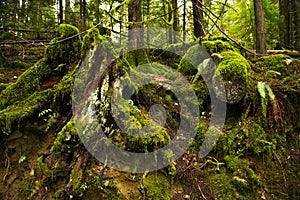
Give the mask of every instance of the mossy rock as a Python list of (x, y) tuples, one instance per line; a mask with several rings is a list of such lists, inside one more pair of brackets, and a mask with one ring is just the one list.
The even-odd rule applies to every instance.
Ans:
[[(217, 68), (221, 75), (226, 92), (226, 99), (227, 103), (234, 104), (238, 103), (246, 94), (247, 90), (248, 76), (248, 74), (251, 68), (250, 69), (250, 64), (248, 62), (240, 53), (232, 51), (224, 51), (226, 52), (222, 52), (222, 57), (221, 62), (218, 64), (218, 68)], [(217, 82), (216, 82), (218, 74), (216, 73), (213, 78), (214, 91), (216, 92), (217, 96), (221, 96), (222, 95)]]
[(50, 68), (57, 73), (61, 73), (64, 69), (65, 68), (59, 68), (57, 67), (61, 64), (66, 64), (66, 67), (67, 66), (75, 60), (79, 60), (77, 59), (80, 58), (81, 46), (81, 41), (79, 35), (78, 36), (79, 31), (77, 28), (71, 25), (67, 24), (61, 24), (58, 29), (58, 33), (61, 35), (51, 40), (51, 41), (46, 49), (44, 57), (45, 57)]
[(198, 71), (198, 67), (204, 60), (208, 58), (208, 55), (205, 49), (199, 45), (196, 45), (189, 48), (181, 60), (178, 67), (179, 72), (186, 76), (191, 76), (196, 75), (196, 74)]
[(224, 51), (239, 51), (236, 48), (227, 41), (216, 39), (218, 40), (214, 40), (204, 41), (202, 42), (202, 46), (206, 49), (209, 54), (212, 55), (214, 53), (220, 53)]
[[(276, 55), (267, 56), (260, 58), (260, 59), (255, 65), (255, 70), (259, 72), (263, 72), (269, 75), (273, 72), (274, 73), (278, 72), (282, 76), (289, 76), (290, 74), (299, 73), (300, 73), (300, 66), (296, 65), (299, 61), (288, 56), (283, 54), (278, 54)], [(295, 64), (295, 65), (292, 64), (296, 63)]]

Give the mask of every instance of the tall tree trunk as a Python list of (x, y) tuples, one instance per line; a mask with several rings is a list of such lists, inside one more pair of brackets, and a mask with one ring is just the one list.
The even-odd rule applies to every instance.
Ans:
[(267, 52), (266, 43), (266, 29), (264, 13), (263, 0), (254, 0), (255, 21), (256, 31), (256, 49), (257, 53), (264, 54), (268, 53)]
[(186, 0), (183, 0), (183, 41), (187, 40), (186, 39), (185, 33), (186, 29)]
[(95, 11), (96, 17), (95, 15), (97, 24), (100, 22), (100, 0), (96, 0), (95, 2), (96, 12)]
[(193, 8), (193, 14), (194, 30), (194, 34), (196, 38), (198, 38), (205, 35), (204, 28), (204, 21), (202, 7), (203, 0), (192, 0)]
[(70, 0), (65, 0), (65, 14), (64, 12), (65, 16), (65, 21), (66, 23), (70, 23), (69, 16), (70, 10), (71, 12)]
[(298, 0), (293, 0), (293, 17), (294, 33), (294, 42), (295, 40), (294, 46), (295, 50), (300, 51), (300, 1)]
[[(135, 23), (137, 22), (141, 22), (142, 20), (142, 11), (141, 0), (132, 0), (128, 5), (128, 21), (134, 23), (129, 25), (129, 29), (133, 29), (142, 27), (141, 24)], [(133, 49), (137, 49), (139, 47), (143, 45), (143, 34), (139, 31), (130, 31), (128, 35), (129, 48)], [(138, 65), (140, 55), (136, 53), (134, 56), (134, 58), (136, 66)]]
[(86, 0), (83, 0), (83, 26), (85, 30), (86, 27)]
[(280, 28), (280, 36), (282, 40), (283, 44), (282, 43), (283, 47), (287, 48), (291, 48), (291, 24), (290, 7), (290, 0), (280, 0), (279, 2), (280, 10), (281, 17), (282, 15), (284, 19), (283, 23)]
[(59, 0), (59, 24), (62, 24), (63, 22), (63, 4), (62, 0)]
[(174, 18), (173, 25), (173, 31), (174, 29), (173, 36), (173, 43), (176, 43), (177, 41), (176, 36), (177, 36), (176, 32), (177, 33), (179, 29), (178, 27), (179, 23), (178, 14), (178, 9), (177, 9), (178, 7), (177, 0), (172, 0), (173, 14), (173, 20)]

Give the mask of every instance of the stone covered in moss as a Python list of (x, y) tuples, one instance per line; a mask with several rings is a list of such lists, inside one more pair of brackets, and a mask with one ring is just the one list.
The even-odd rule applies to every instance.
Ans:
[(47, 63), (52, 70), (56, 70), (58, 74), (62, 69), (57, 68), (60, 64), (64, 64), (69, 65), (73, 60), (77, 60), (80, 56), (81, 45), (81, 41), (79, 35), (78, 36), (79, 31), (77, 28), (71, 25), (67, 24), (61, 24), (58, 29), (58, 32), (60, 35), (52, 40), (51, 41), (46, 49), (45, 57), (47, 62)]
[[(237, 103), (245, 96), (247, 87), (248, 79), (248, 72), (251, 68), (248, 62), (240, 53), (231, 51), (226, 51), (221, 53), (223, 57), (221, 61), (218, 65), (218, 70), (220, 73), (223, 80), (223, 83), (225, 87), (226, 93), (227, 102), (233, 104)], [(214, 89), (218, 97), (220, 94), (220, 90), (217, 88), (219, 87), (215, 80), (218, 75), (219, 74), (215, 74), (213, 78), (214, 85)]]
[(276, 54), (278, 55), (267, 56), (260, 58), (258, 62), (255, 65), (255, 67), (256, 71), (261, 72), (261, 71), (266, 73), (267, 75), (273, 73), (271, 72), (276, 73), (276, 72), (280, 73), (280, 75), (284, 76), (288, 76), (295, 73), (299, 73), (299, 66), (297, 71), (297, 68), (293, 66), (293, 62), (297, 62), (297, 60), (293, 59), (290, 57), (286, 55), (282, 54)]
[(217, 39), (218, 40), (211, 40), (202, 42), (202, 45), (207, 51), (210, 55), (214, 53), (220, 53), (224, 51), (236, 51), (238, 50), (227, 41), (225, 41)]

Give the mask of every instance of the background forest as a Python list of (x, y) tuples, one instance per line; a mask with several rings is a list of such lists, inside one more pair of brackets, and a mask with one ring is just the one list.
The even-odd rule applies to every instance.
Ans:
[[(300, 65), (300, 2), (295, 0), (109, 0), (1, 0), (0, 6), (0, 199), (172, 199), (176, 200), (193, 199), (300, 199)], [(116, 59), (102, 74), (97, 87), (95, 106), (99, 120), (107, 137), (121, 149), (141, 153), (155, 151), (169, 144), (174, 137), (182, 119), (177, 97), (167, 88), (162, 87), (163, 79), (153, 77), (159, 84), (149, 84), (139, 88), (130, 98), (130, 117), (141, 127), (151, 122), (148, 112), (153, 103), (159, 104), (167, 111), (166, 122), (161, 131), (148, 138), (133, 137), (119, 128), (113, 117), (110, 101), (118, 79), (132, 69), (142, 64), (157, 63), (169, 66), (183, 75), (191, 85), (198, 99), (195, 104), (201, 111), (196, 136), (189, 148), (181, 157), (164, 168), (153, 172), (133, 173), (115, 170), (95, 159), (82, 143), (76, 122), (78, 114), (72, 112), (74, 82), (76, 78), (84, 86), (91, 86), (91, 82), (83, 82), (77, 75), (81, 66), (87, 62), (85, 58), (98, 53), (96, 47), (100, 44), (113, 38), (124, 47), (136, 38), (127, 35), (128, 30), (143, 27), (160, 27), (173, 30), (157, 36), (168, 41), (163, 50), (152, 48), (124, 53), (126, 49), (116, 49)], [(199, 50), (195, 44), (200, 44), (207, 51), (223, 78), (225, 89), (227, 110), (225, 123), (221, 130), (213, 129), (220, 137), (211, 152), (204, 159), (197, 156), (208, 130), (212, 107), (210, 95), (218, 95), (217, 90), (212, 93), (203, 79), (188, 62), (190, 57), (197, 60)], [(148, 44), (152, 33), (145, 31), (144, 39), (138, 38), (138, 42)], [(110, 56), (99, 53), (105, 61)], [(182, 56), (172, 53), (175, 48)], [(201, 65), (211, 66), (201, 60)]]

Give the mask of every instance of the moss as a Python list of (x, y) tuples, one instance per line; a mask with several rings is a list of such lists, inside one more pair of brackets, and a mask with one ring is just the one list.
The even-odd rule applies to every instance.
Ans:
[(68, 112), (68, 111), (71, 106), (71, 92), (72, 94), (75, 79), (79, 65), (73, 65), (75, 66), (71, 66), (68, 72), (54, 88), (55, 88), (54, 99), (54, 105), (56, 109), (57, 110), (61, 112)]
[(222, 52), (223, 59), (221, 61), (218, 65), (218, 69), (224, 80), (241, 80), (245, 82), (247, 81), (248, 71), (250, 68), (250, 66), (248, 62), (240, 53), (231, 51), (224, 51), (226, 52)]
[(38, 166), (41, 171), (41, 173), (46, 175), (47, 178), (49, 178), (53, 179), (53, 177), (55, 174), (55, 170), (50, 170), (47, 166), (43, 161), (44, 160), (43, 156), (40, 156), (37, 160), (37, 162)]
[[(92, 49), (98, 45), (108, 37), (104, 35), (105, 36), (100, 35), (100, 33), (99, 29), (94, 27), (95, 28), (93, 28), (87, 32), (83, 38), (82, 47), (83, 54), (84, 54), (90, 49)], [(84, 58), (84, 55), (83, 56)]]
[(79, 33), (78, 27), (77, 29), (76, 27), (69, 24), (61, 24), (58, 28), (57, 32), (58, 30), (58, 32), (61, 36), (62, 37), (66, 38), (72, 36), (73, 36)]
[(28, 67), (26, 63), (21, 61), (14, 61), (10, 63), (10, 67), (14, 69), (20, 69), (27, 68)]
[[(67, 24), (61, 24), (58, 29), (58, 32), (60, 35), (52, 40), (51, 41), (46, 49), (44, 57), (46, 58), (46, 62), (50, 67), (53, 71), (55, 71), (60, 74), (61, 70), (57, 70), (57, 68), (60, 64), (64, 64), (68, 65), (76, 60), (80, 57), (81, 43), (81, 41), (79, 35), (77, 35), (79, 32), (77, 28), (71, 25)], [(71, 39), (71, 36), (75, 36), (73, 37)]]
[[(226, 51), (221, 53), (222, 58), (218, 65), (218, 71), (221, 75), (222, 83), (224, 84), (226, 95), (226, 101), (231, 104), (235, 104), (239, 102), (247, 93), (247, 91), (250, 91), (252, 83), (250, 81), (249, 75), (251, 70), (250, 65), (248, 62), (240, 53), (231, 51)], [(222, 90), (220, 90), (219, 81), (218, 83), (219, 73), (215, 73), (213, 77), (213, 88), (216, 94), (221, 97), (224, 95)]]
[(57, 152), (63, 152), (75, 147), (79, 144), (80, 144), (80, 140), (78, 136), (77, 130), (73, 121), (71, 119), (62, 129), (57, 135), (52, 147), (51, 146), (50, 152), (54, 153)]
[(0, 95), (2, 91), (6, 89), (9, 85), (9, 84), (4, 83), (0, 83)]
[(211, 171), (209, 175), (210, 179), (212, 182), (212, 188), (215, 192), (216, 196), (215, 199), (256, 199), (262, 196), (258, 192), (261, 187), (261, 184), (258, 177), (254, 172), (248, 165), (245, 159), (242, 159), (235, 156), (225, 156), (224, 158), (225, 166), (221, 167), (220, 171)]
[(2, 92), (0, 95), (0, 109), (3, 109), (10, 105), (14, 103), (22, 100), (28, 97), (34, 93), (40, 90), (40, 86), (43, 79), (51, 74), (50, 69), (49, 69), (45, 59), (41, 59), (41, 60), (37, 62), (34, 66), (31, 67), (22, 74), (15, 83), (10, 85), (4, 90)]
[(40, 92), (36, 92), (26, 99), (9, 106), (6, 108), (0, 111), (0, 127), (2, 131), (8, 134), (12, 132), (12, 129), (16, 129), (20, 127), (18, 126), (23, 122), (34, 116), (44, 103), (50, 100), (50, 99), (52, 95), (51, 89)]
[(255, 70), (259, 72), (263, 72), (268, 73), (271, 71), (278, 72), (283, 76), (287, 76), (290, 74), (296, 73), (295, 72), (292, 68), (292, 67), (287, 64), (287, 60), (288, 58), (291, 62), (292, 60), (289, 56), (282, 54), (276, 54), (278, 55), (266, 56), (261, 58), (255, 65)]
[(217, 40), (204, 41), (203, 40), (202, 45), (211, 56), (214, 53), (220, 53), (224, 51), (239, 51), (227, 41), (219, 40), (219, 39)]
[(89, 176), (89, 177), (86, 183), (88, 187), (87, 188), (86, 192), (83, 195), (82, 199), (101, 199), (120, 200), (124, 200), (126, 199), (122, 193), (119, 190), (116, 184), (111, 180), (105, 180), (103, 184), (102, 181), (99, 176)]
[(142, 190), (146, 199), (159, 200), (164, 199), (162, 200), (166, 200), (171, 199), (171, 185), (169, 179), (161, 173), (157, 172), (158, 173), (151, 173), (149, 174), (143, 179), (142, 184)]
[[(198, 65), (202, 63), (204, 59), (208, 58), (207, 57), (207, 54), (206, 54), (204, 49), (199, 45), (195, 45), (195, 46), (190, 47), (182, 58), (179, 64), (178, 69), (182, 74), (186, 76), (190, 76), (195, 75), (198, 71), (197, 69)], [(190, 63), (191, 62), (193, 63)]]

